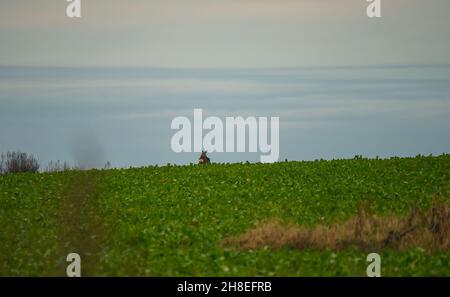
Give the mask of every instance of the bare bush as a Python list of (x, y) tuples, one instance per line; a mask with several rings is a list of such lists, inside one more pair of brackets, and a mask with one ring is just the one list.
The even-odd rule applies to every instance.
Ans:
[(0, 157), (0, 174), (3, 174), (4, 172), (4, 168), (5, 158), (6, 158), (3, 152), (2, 154), (1, 152)]
[(5, 174), (9, 173), (13, 173), (30, 172), (34, 173), (38, 172), (39, 168), (39, 163), (37, 159), (31, 154), (24, 153), (24, 152), (17, 151), (15, 152), (8, 152), (5, 154), (2, 153), (0, 159), (0, 172)]
[(74, 168), (71, 167), (69, 163), (65, 162), (62, 162), (58, 160), (59, 161), (53, 162), (55, 161), (50, 161), (46, 167), (45, 167), (44, 171), (49, 173), (54, 172), (62, 172), (74, 169)]

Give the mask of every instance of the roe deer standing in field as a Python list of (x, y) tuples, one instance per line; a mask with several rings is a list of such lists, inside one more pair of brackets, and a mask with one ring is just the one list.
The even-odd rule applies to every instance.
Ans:
[(207, 154), (207, 151), (203, 151), (202, 149), (202, 153), (198, 160), (198, 164), (208, 164), (210, 163), (210, 159), (208, 158), (206, 154)]

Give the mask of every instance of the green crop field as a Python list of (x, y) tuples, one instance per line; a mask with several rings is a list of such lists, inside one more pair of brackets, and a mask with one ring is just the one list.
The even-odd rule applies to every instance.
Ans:
[[(370, 201), (370, 210), (377, 215), (406, 215), (414, 205), (428, 206), (434, 198), (448, 203), (450, 199), (450, 154), (434, 157), (375, 159), (356, 158), (345, 160), (298, 162), (283, 162), (271, 164), (220, 164), (79, 171), (34, 174), (30, 173), (0, 175), (0, 275), (9, 276), (22, 275), (26, 276), (65, 275), (66, 257), (71, 251), (81, 254), (83, 275), (199, 276), (365, 276), (367, 264), (366, 260), (367, 252), (350, 248), (339, 250), (303, 250), (288, 248), (274, 250), (269, 247), (252, 250), (242, 250), (223, 247), (224, 238), (241, 234), (267, 220), (277, 219), (311, 227), (321, 224), (338, 224), (356, 215), (359, 204)], [(407, 250), (373, 250), (382, 256), (382, 276), (450, 276), (450, 251), (446, 250), (430, 253), (420, 247)]]

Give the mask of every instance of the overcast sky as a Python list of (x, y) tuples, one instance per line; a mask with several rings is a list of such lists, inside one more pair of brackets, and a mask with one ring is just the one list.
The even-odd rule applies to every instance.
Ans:
[(401, 64), (450, 64), (450, 0), (382, 0), (382, 19), (369, 19), (366, 15), (367, 2), (363, 0), (147, 0), (82, 0), (82, 19), (70, 19), (65, 16), (66, 0), (0, 0), (0, 65), (83, 66), (139, 66), (162, 67), (278, 67)]
[[(202, 108), (208, 116), (280, 116), (280, 160), (306, 160), (320, 158), (347, 158), (358, 154), (366, 156), (410, 156), (450, 151), (450, 4), (450, 0), (382, 0), (382, 19), (370, 19), (366, 16), (367, 0), (82, 0), (82, 19), (66, 18), (67, 1), (63, 0), (0, 0), (0, 152), (19, 149), (36, 154), (42, 163), (57, 159), (74, 163), (89, 162), (101, 167), (107, 159), (117, 166), (195, 162), (198, 154), (176, 154), (170, 148), (171, 131), (170, 124), (175, 115), (191, 117), (193, 108)], [(246, 155), (223, 153), (210, 155), (214, 162), (258, 161), (260, 153)], [(44, 67), (1, 67), (11, 65)], [(72, 68), (59, 68), (51, 66), (76, 66)], [(188, 69), (156, 69), (151, 67)], [(272, 69), (241, 69), (276, 67)], [(95, 66), (118, 67), (110, 69)]]

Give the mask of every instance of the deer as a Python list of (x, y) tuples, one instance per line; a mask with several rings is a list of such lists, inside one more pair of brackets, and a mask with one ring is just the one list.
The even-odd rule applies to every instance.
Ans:
[(207, 151), (203, 151), (203, 149), (201, 155), (198, 160), (198, 164), (208, 164), (210, 163), (210, 159), (207, 156)]

